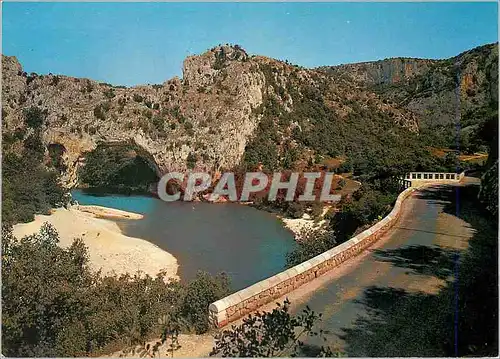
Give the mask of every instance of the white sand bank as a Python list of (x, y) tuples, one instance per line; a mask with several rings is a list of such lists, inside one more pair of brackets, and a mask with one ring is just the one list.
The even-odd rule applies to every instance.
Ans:
[(97, 206), (76, 206), (69, 209), (55, 209), (51, 215), (36, 215), (33, 222), (14, 225), (13, 234), (18, 238), (38, 232), (43, 223), (47, 222), (53, 225), (59, 233), (60, 239), (59, 246), (64, 247), (70, 246), (74, 238), (81, 238), (88, 248), (90, 267), (95, 270), (101, 269), (103, 274), (109, 274), (113, 272), (119, 275), (126, 273), (135, 274), (138, 270), (154, 277), (161, 270), (166, 270), (167, 276), (178, 279), (177, 273), (178, 265), (175, 257), (157, 246), (142, 239), (125, 236), (120, 230), (119, 226), (112, 221), (104, 218), (117, 218), (140, 219), (143, 215)]
[(301, 234), (309, 230), (313, 230), (322, 229), (326, 222), (325, 220), (321, 220), (317, 223), (306, 214), (301, 218), (294, 219), (288, 218), (281, 218), (282, 221), (287, 229), (289, 229), (294, 235), (296, 239), (300, 239)]
[[(315, 222), (309, 214), (305, 213), (301, 218), (294, 219), (290, 218), (279, 217), (284, 224), (284, 226), (292, 232), (293, 232), (296, 239), (300, 239), (303, 233), (312, 230), (319, 230), (324, 229), (327, 222), (325, 219)], [(323, 219), (330, 208), (330, 206), (324, 206), (321, 217)]]

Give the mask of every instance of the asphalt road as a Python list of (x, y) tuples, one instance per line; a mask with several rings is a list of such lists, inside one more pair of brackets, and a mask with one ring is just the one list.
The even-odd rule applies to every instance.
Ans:
[[(427, 313), (420, 318), (420, 313), (399, 311), (399, 306), (408, 305), (406, 298), (410, 292), (413, 301), (424, 300), (426, 294), (437, 293), (446, 280), (453, 277), (456, 254), (467, 248), (467, 240), (472, 237), (474, 231), (467, 223), (455, 216), (455, 205), (451, 205), (451, 199), (455, 194), (456, 188), (448, 186), (440, 186), (416, 192), (404, 203), (403, 215), (396, 225), (380, 240), (364, 253), (337, 269), (312, 290), (307, 288), (290, 296), (292, 301), (297, 300), (292, 312), (297, 312), (307, 304), (314, 311), (322, 313), (323, 318), (318, 327), (331, 332), (326, 335), (328, 346), (340, 348), (349, 356), (400, 356), (418, 353), (424, 355), (438, 355), (438, 353), (422, 351), (412, 347), (411, 331), (427, 323), (419, 323), (419, 320), (428, 320), (433, 317)], [(387, 311), (400, 315), (398, 322), (391, 326), (393, 333), (384, 332), (382, 336), (374, 333), (385, 325), (388, 320)], [(319, 345), (323, 342), (315, 338), (305, 341), (313, 345)], [(406, 344), (399, 339), (405, 335), (410, 338)], [(430, 308), (422, 308), (422, 313), (434, 309)]]

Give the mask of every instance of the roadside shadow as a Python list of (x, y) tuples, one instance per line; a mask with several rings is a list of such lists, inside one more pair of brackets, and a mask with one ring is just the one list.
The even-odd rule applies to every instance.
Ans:
[(420, 199), (428, 200), (431, 203), (441, 204), (448, 205), (451, 203), (455, 187), (450, 185), (441, 184), (439, 185), (435, 185), (427, 187), (420, 189), (414, 193), (414, 196)]
[(358, 317), (352, 327), (343, 329), (344, 335), (340, 336), (347, 344), (345, 349), (348, 356), (359, 357), (404, 357), (409, 356), (430, 357), (443, 356), (449, 343), (442, 342), (442, 335), (438, 335), (438, 331), (442, 330), (441, 323), (447, 323), (452, 330), (453, 318), (444, 308), (450, 304), (438, 299), (437, 296), (428, 295), (424, 293), (410, 293), (402, 289), (397, 288), (372, 286), (366, 289), (362, 298), (357, 302), (365, 307), (366, 315)]
[(432, 188), (417, 194), (420, 198), (445, 202), (444, 211), (465, 221), (474, 231), (467, 250), (462, 252), (431, 246), (412, 246), (395, 249), (374, 251), (378, 260), (389, 262), (398, 267), (406, 268), (413, 273), (432, 275), (445, 280), (444, 284), (437, 293), (410, 292), (403, 289), (390, 287), (369, 287), (365, 289), (361, 298), (356, 302), (365, 308), (351, 326), (342, 329), (343, 333), (340, 337), (345, 343), (344, 350), (348, 356), (382, 357), (405, 356), (498, 356), (498, 220), (491, 217), (478, 206), (477, 189), (465, 187), (455, 188), (447, 186), (436, 190)]
[(459, 253), (457, 250), (446, 249), (436, 246), (413, 245), (394, 249), (380, 250), (373, 250), (375, 260), (392, 263), (395, 267), (406, 268), (417, 274), (434, 276), (441, 279), (446, 279), (453, 274), (453, 270), (454, 264), (458, 257)]

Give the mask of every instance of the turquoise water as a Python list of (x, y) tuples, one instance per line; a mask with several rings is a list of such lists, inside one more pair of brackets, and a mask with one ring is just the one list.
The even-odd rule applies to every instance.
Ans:
[(179, 274), (183, 280), (193, 279), (199, 269), (214, 274), (225, 272), (230, 276), (233, 290), (237, 290), (282, 271), (284, 267), (286, 254), (296, 246), (293, 236), (273, 214), (235, 203), (218, 204), (183, 202), (175, 202), (167, 203), (152, 197), (135, 195), (131, 196), (116, 195), (100, 196), (91, 195), (80, 190), (74, 190), (71, 195), (81, 204), (98, 205), (144, 214), (143, 220), (122, 220), (117, 222), (125, 233), (130, 236), (142, 238), (173, 254), (179, 262)]
[(142, 214), (146, 214), (154, 208), (154, 202), (158, 200), (152, 197), (136, 195), (127, 196), (125, 195), (100, 195), (88, 193), (82, 190), (73, 190), (71, 193), (74, 200), (78, 201), (79, 204), (86, 205), (95, 205), (123, 210)]

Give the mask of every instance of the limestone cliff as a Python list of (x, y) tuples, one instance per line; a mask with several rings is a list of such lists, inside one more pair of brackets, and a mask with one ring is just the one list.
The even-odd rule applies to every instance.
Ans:
[(395, 161), (402, 161), (414, 152), (409, 141), (415, 141), (419, 133), (429, 133), (439, 138), (449, 136), (449, 142), (455, 141), (453, 133), (458, 112), (462, 128), (476, 128), (498, 102), (498, 47), (495, 43), (474, 49), (447, 60), (430, 60), (401, 58), (315, 69), (309, 69), (261, 56), (250, 56), (240, 46), (217, 46), (200, 55), (187, 57), (183, 65), (183, 77), (170, 79), (161, 84), (130, 87), (113, 86), (88, 79), (54, 75), (26, 74), (15, 57), (2, 56), (2, 117), (3, 135), (10, 135), (9, 150), (16, 151), (16, 141), (27, 135), (26, 117), (30, 110), (44, 115), (42, 130), (44, 146), (62, 144), (64, 168), (62, 180), (68, 187), (78, 184), (78, 168), (85, 164), (86, 154), (102, 143), (132, 143), (158, 175), (174, 170), (205, 170), (214, 172), (233, 168), (243, 162), (252, 165), (262, 162), (267, 169), (290, 168), (326, 157), (338, 158), (371, 157), (375, 159), (391, 157)]
[[(182, 79), (173, 78), (160, 85), (147, 85), (128, 88), (101, 83), (88, 79), (48, 74), (44, 75), (25, 73), (16, 58), (3, 56), (2, 119), (4, 135), (25, 127), (26, 110), (36, 108), (43, 112), (45, 119), (42, 130), (44, 145), (59, 144), (65, 147), (63, 157), (66, 169), (62, 179), (68, 187), (78, 183), (77, 168), (84, 163), (85, 153), (93, 149), (100, 143), (132, 143), (149, 155), (151, 167), (159, 174), (174, 170), (196, 169), (214, 171), (231, 168), (240, 163), (246, 149), (266, 111), (274, 104), (278, 104), (280, 109), (273, 120), (277, 126), (280, 116), (299, 111), (298, 106), (308, 96), (305, 92), (316, 91), (321, 100), (337, 116), (327, 121), (341, 121), (361, 107), (366, 107), (391, 119), (394, 126), (418, 132), (417, 119), (411, 112), (385, 104), (375, 93), (357, 88), (349, 81), (320, 71), (307, 69), (261, 56), (250, 56), (238, 46), (217, 46), (201, 55), (188, 57), (184, 62)], [(282, 148), (283, 142), (298, 142), (290, 133), (297, 123), (280, 127), (276, 145), (283, 156), (286, 151)], [(314, 126), (314, 120), (302, 117), (301, 126)]]
[[(238, 162), (244, 150), (247, 138), (251, 135), (258, 120), (251, 111), (261, 104), (264, 81), (262, 74), (251, 70), (252, 63), (232, 55), (232, 48), (222, 47), (210, 51), (200, 56), (194, 56), (184, 60), (184, 81), (174, 78), (160, 85), (139, 86), (131, 88), (119, 88), (89, 80), (63, 76), (26, 74), (14, 57), (3, 57), (3, 132), (23, 126), (23, 111), (34, 106), (44, 109), (47, 114), (44, 126), (44, 139), (46, 144), (59, 143), (65, 147), (65, 160), (68, 167), (65, 179), (70, 185), (76, 183), (76, 168), (84, 153), (94, 148), (101, 142), (133, 142), (151, 155), (158, 173), (186, 168), (186, 159), (190, 153), (204, 154), (198, 159), (197, 166), (201, 169), (210, 169), (230, 166)], [(224, 62), (224, 67), (214, 68), (217, 61)]]
[(497, 108), (498, 100), (498, 44), (489, 44), (467, 51), (449, 59), (441, 60), (434, 60), (403, 58), (396, 58), (379, 61), (321, 68), (326, 72), (347, 78), (362, 87), (374, 91), (387, 101), (398, 107), (404, 108), (416, 114), (419, 121), (419, 129), (429, 132), (434, 132), (439, 137), (453, 136), (457, 122), (462, 129), (471, 126), (476, 126), (487, 117), (484, 113)]
[(412, 58), (391, 58), (377, 61), (342, 65), (322, 68), (323, 70), (333, 72), (339, 75), (345, 74), (351, 79), (366, 86), (386, 85), (407, 83), (416, 76), (426, 73), (436, 63), (440, 60), (431, 60)]

